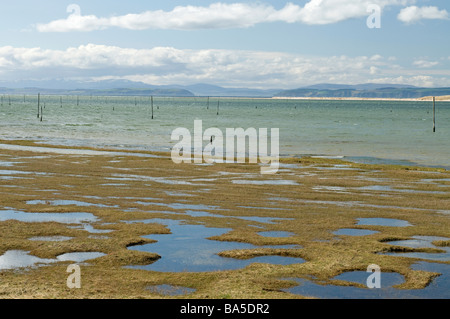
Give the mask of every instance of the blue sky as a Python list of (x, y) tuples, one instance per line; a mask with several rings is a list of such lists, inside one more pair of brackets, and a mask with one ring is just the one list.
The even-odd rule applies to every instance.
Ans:
[[(108, 79), (125, 79), (153, 84), (184, 84), (207, 83), (231, 87), (274, 88), (293, 88), (320, 83), (391, 83), (441, 87), (450, 85), (450, 4), (448, 0), (326, 0), (256, 1), (240, 0), (202, 1), (78, 0), (49, 0), (45, 1), (17, 0), (12, 3), (2, 3), (0, 25), (0, 81), (66, 79), (93, 81)], [(367, 18), (376, 11), (368, 11), (370, 4), (381, 10), (379, 17), (380, 28), (368, 28)]]

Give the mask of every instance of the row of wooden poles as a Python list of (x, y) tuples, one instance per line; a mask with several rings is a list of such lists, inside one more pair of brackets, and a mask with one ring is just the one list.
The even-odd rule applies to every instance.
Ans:
[[(43, 117), (43, 108), (41, 104), (41, 95), (42, 94), (38, 93), (38, 110), (37, 117), (42, 123)], [(151, 118), (154, 119), (154, 99), (152, 95), (151, 97), (151, 109), (152, 115), (151, 113)], [(220, 99), (218, 99), (217, 104), (217, 115), (219, 115), (220, 105)], [(207, 97), (207, 108), (209, 111), (210, 103), (210, 97)], [(79, 96), (77, 96), (77, 106), (79, 106)], [(60, 102), (62, 108), (62, 97), (60, 97)], [(11, 100), (9, 96), (9, 105), (11, 105)], [(137, 100), (135, 97), (135, 105), (137, 105)], [(3, 95), (2, 97), (2, 106), (3, 104)], [(24, 102), (25, 100), (25, 95), (24, 97)]]
[[(38, 104), (37, 108), (38, 108), (37, 117), (42, 123), (43, 117), (43, 107), (41, 104), (41, 95), (42, 94), (38, 93)], [(151, 118), (154, 119), (154, 100), (152, 95), (151, 98), (151, 109), (152, 113)], [(77, 106), (79, 106), (79, 96), (77, 96)], [(60, 102), (62, 108), (62, 97), (60, 97)], [(135, 106), (137, 103), (135, 99), (135, 101)], [(11, 105), (10, 103), (9, 105)]]
[[(434, 96), (433, 97), (433, 132), (436, 132), (436, 100)], [(38, 93), (38, 111), (37, 116), (40, 121), (42, 121), (43, 117), (43, 110), (42, 106), (40, 102), (40, 93)], [(152, 119), (154, 119), (154, 100), (152, 95), (151, 97), (151, 103)], [(217, 104), (217, 115), (219, 115), (220, 105), (220, 99), (218, 99)], [(210, 97), (207, 97), (207, 108), (209, 111), (210, 105)], [(8, 96), (8, 104), (11, 105), (11, 98), (12, 97)], [(2, 94), (1, 99), (1, 104), (3, 107), (3, 103), (4, 97)], [(77, 106), (79, 106), (79, 96), (77, 96)], [(62, 106), (62, 97), (60, 97), (61, 108)], [(135, 105), (137, 105), (137, 100), (135, 97)], [(25, 94), (24, 96), (24, 103), (25, 101)]]

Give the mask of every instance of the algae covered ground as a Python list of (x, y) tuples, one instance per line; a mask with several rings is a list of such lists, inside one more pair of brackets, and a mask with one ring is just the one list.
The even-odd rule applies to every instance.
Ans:
[[(201, 299), (238, 298), (273, 299), (310, 298), (307, 294), (293, 294), (287, 289), (297, 284), (292, 278), (301, 278), (327, 285), (337, 275), (351, 271), (365, 271), (370, 264), (380, 265), (382, 273), (399, 273), (405, 281), (393, 288), (400, 290), (422, 290), (442, 274), (411, 268), (418, 258), (404, 257), (400, 253), (424, 253), (440, 256), (450, 244), (450, 173), (442, 169), (401, 166), (357, 164), (337, 159), (307, 157), (282, 159), (279, 172), (273, 175), (261, 175), (258, 164), (216, 164), (212, 165), (174, 164), (168, 155), (141, 151), (94, 150), (90, 153), (81, 148), (66, 148), (21, 141), (1, 141), (2, 145), (16, 145), (19, 149), (0, 149), (0, 298), (196, 298)], [(232, 247), (214, 254), (223, 260), (250, 261), (241, 268), (193, 272), (189, 267), (175, 271), (157, 271), (145, 267), (165, 260), (165, 255), (151, 250), (161, 236), (177, 235), (163, 220), (185, 225), (198, 226), (210, 231), (207, 241)], [(68, 288), (68, 266), (75, 263), (73, 259), (60, 257), (75, 253), (99, 253), (79, 263), (81, 271), (81, 289)], [(416, 236), (440, 238), (433, 241), (434, 247), (411, 247), (394, 245), (390, 242), (408, 240)], [(261, 262), (256, 258), (268, 256), (295, 257), (300, 261), (288, 264)], [(29, 267), (17, 265), (6, 257), (12, 254), (35, 258), (37, 262)], [(172, 294), (156, 289), (162, 285), (185, 288), (189, 293)], [(341, 229), (373, 231), (363, 236), (339, 234)], [(400, 225), (361, 223), (365, 220), (401, 221)], [(206, 256), (192, 253), (189, 262), (194, 265)], [(333, 284), (348, 286), (352, 283), (333, 280)], [(437, 263), (448, 265), (448, 259), (438, 259)], [(182, 244), (190, 243), (188, 234)], [(243, 244), (237, 250), (232, 244)]]

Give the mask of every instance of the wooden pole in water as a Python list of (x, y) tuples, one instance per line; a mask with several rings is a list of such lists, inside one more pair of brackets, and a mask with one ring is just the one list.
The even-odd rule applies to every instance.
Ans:
[(210, 97), (208, 95), (207, 100), (207, 110), (209, 110), (210, 101)]
[(41, 105), (41, 109), (40, 112), (41, 110), (40, 118), (40, 122), (44, 121), (43, 120), (43, 109)]
[(220, 102), (220, 98), (218, 101), (217, 108), (217, 115), (219, 115)]
[(433, 132), (436, 132), (436, 115), (435, 111), (436, 113), (435, 104), (435, 98), (433, 95)]
[(151, 96), (151, 103), (152, 115), (152, 119), (154, 119), (154, 105), (153, 96)]
[(41, 117), (40, 116), (40, 93), (38, 93), (38, 109), (37, 118)]

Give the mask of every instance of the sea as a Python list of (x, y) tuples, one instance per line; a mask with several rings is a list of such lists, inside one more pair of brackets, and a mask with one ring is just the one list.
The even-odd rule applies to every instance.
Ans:
[(218, 128), (224, 132), (231, 128), (279, 129), (279, 151), (282, 156), (317, 156), (337, 158), (363, 163), (395, 164), (450, 168), (450, 102), (436, 101), (434, 113), (432, 101), (314, 100), (205, 97), (154, 97), (144, 96), (109, 96), (41, 95), (39, 99), (37, 95), (2, 95), (0, 109), (0, 140), (32, 140), (49, 144), (111, 148), (125, 150), (170, 151), (178, 141), (172, 140), (172, 132), (178, 128), (186, 128), (194, 133), (194, 121), (201, 119), (204, 131), (208, 128)]

